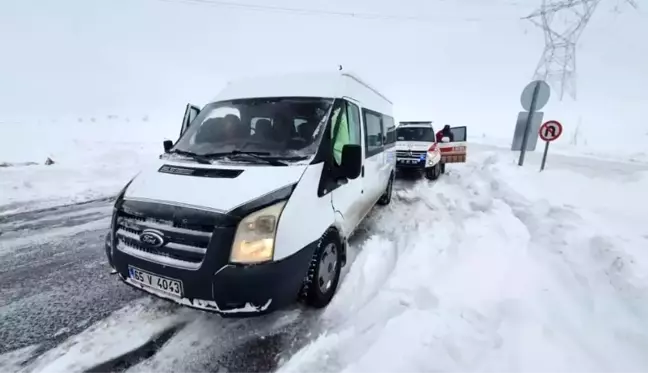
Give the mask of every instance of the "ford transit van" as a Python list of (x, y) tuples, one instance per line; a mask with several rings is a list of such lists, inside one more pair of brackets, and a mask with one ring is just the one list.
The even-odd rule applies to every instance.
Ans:
[(352, 74), (340, 71), (333, 73), (317, 73), (249, 78), (231, 82), (204, 108), (188, 104), (181, 126), (178, 141), (164, 141), (165, 152), (154, 167), (142, 171), (123, 188), (115, 203), (110, 231), (106, 238), (106, 253), (113, 271), (126, 284), (156, 296), (191, 307), (227, 315), (245, 315), (271, 312), (300, 300), (313, 307), (325, 307), (336, 292), (342, 266), (346, 263), (348, 239), (375, 204), (390, 204), (395, 170), (395, 129), (391, 102), (375, 89)]

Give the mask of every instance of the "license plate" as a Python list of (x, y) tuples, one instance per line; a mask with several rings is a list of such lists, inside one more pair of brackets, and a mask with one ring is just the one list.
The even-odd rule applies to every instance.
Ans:
[(182, 297), (182, 282), (180, 281), (160, 276), (129, 266), (129, 275), (130, 279), (137, 283), (163, 292), (178, 297)]
[(398, 159), (398, 163), (409, 164), (416, 164), (420, 161), (417, 159)]

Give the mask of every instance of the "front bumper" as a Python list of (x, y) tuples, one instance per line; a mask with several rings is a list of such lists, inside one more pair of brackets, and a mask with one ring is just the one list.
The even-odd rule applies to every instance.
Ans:
[[(124, 283), (158, 297), (192, 308), (218, 313), (224, 316), (244, 317), (268, 313), (288, 306), (296, 301), (317, 244), (316, 241), (289, 257), (279, 261), (253, 265), (239, 265), (227, 264), (212, 274), (203, 277), (200, 273), (181, 272), (175, 269), (158, 265), (132, 257), (123, 256), (118, 250), (115, 256), (120, 263), (116, 265), (118, 275)], [(130, 279), (128, 273), (128, 265), (159, 275), (182, 281), (184, 293), (182, 297), (176, 297), (138, 283)]]
[[(194, 212), (185, 208), (161, 206), (125, 201), (123, 206), (117, 206), (111, 230), (106, 240), (106, 252), (110, 265), (117, 273), (122, 281), (131, 286), (151, 294), (189, 307), (218, 313), (227, 316), (248, 316), (271, 312), (289, 305), (296, 301), (317, 245), (317, 241), (308, 245), (291, 256), (278, 261), (252, 265), (229, 264), (229, 256), (238, 219), (216, 213)], [(200, 257), (193, 266), (183, 267), (176, 265), (180, 260), (158, 260), (160, 255), (140, 251), (124, 232), (139, 224), (146, 225), (150, 218), (171, 221), (179, 216), (186, 226), (197, 226), (199, 222), (204, 228), (206, 220), (213, 229), (208, 238), (200, 237), (205, 245), (204, 256)], [(129, 266), (155, 275), (182, 282), (182, 296), (178, 297), (141, 284), (132, 280), (129, 276)], [(184, 239), (185, 245), (197, 237), (190, 237), (179, 228), (169, 228), (166, 232), (164, 227), (157, 223), (158, 228), (173, 242), (174, 239)], [(158, 250), (164, 250), (167, 245)]]
[(427, 167), (426, 164), (426, 159), (414, 159), (408, 158), (404, 159), (400, 158), (397, 158), (396, 167), (398, 169), (423, 169)]

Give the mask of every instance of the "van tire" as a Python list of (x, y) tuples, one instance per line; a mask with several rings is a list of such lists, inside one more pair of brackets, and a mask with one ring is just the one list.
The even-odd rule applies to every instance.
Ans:
[(439, 162), (434, 166), (426, 169), (425, 172), (425, 177), (429, 180), (434, 180), (438, 179), (438, 178), (441, 173), (441, 163)]
[(442, 162), (441, 165), (441, 173), (444, 174), (445, 174), (446, 170), (446, 166), (445, 162)]
[(384, 206), (390, 204), (392, 198), (393, 188), (393, 184), (394, 176), (392, 175), (389, 180), (387, 187), (384, 193), (381, 197), (377, 202), (380, 205)]
[(322, 308), (329, 304), (337, 290), (340, 278), (342, 258), (342, 242), (336, 230), (329, 229), (320, 239), (309, 267), (308, 273), (304, 281), (301, 293), (301, 300), (307, 305), (314, 308)]

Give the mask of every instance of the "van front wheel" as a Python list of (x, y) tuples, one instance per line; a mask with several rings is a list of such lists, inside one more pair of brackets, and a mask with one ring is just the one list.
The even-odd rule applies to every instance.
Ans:
[(442, 171), (440, 162), (438, 163), (432, 167), (426, 168), (425, 173), (425, 177), (429, 180), (434, 180), (438, 179)]
[(302, 299), (308, 305), (315, 308), (322, 308), (329, 304), (337, 289), (341, 271), (341, 255), (342, 245), (338, 234), (333, 230), (329, 230), (324, 235), (319, 242), (309, 268), (302, 292)]
[(377, 203), (384, 206), (389, 204), (391, 202), (393, 189), (393, 182), (394, 178), (392, 175), (389, 180), (386, 189), (384, 193), (378, 201)]

